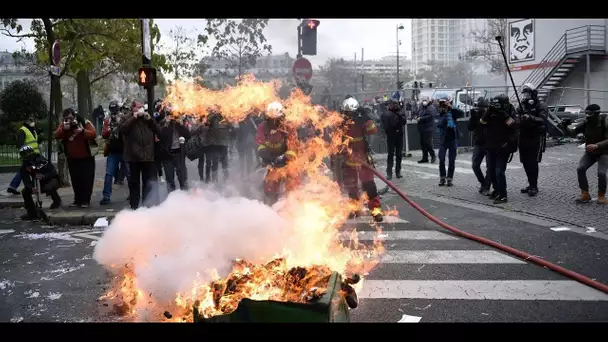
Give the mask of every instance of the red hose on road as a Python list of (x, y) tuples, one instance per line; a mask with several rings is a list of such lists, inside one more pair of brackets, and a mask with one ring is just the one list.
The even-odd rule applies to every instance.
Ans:
[(604, 284), (591, 279), (585, 276), (539, 258), (527, 253), (482, 237), (477, 236), (460, 230), (440, 220), (432, 215), (412, 200), (389, 181), (385, 177), (372, 167), (365, 163), (361, 163), (363, 167), (367, 168), (372, 172), (392, 189), (403, 199), (416, 210), (433, 222), (457, 235), (483, 244), (500, 250), (520, 258), (551, 270), (608, 294), (608, 286)]

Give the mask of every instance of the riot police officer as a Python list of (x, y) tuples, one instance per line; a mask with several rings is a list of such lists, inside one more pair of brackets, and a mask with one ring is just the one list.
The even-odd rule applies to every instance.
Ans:
[(528, 181), (528, 187), (521, 189), (521, 193), (527, 193), (530, 197), (536, 196), (538, 192), (538, 188), (537, 184), (539, 171), (539, 163), (541, 159), (544, 148), (545, 137), (546, 109), (545, 105), (539, 101), (536, 90), (532, 84), (528, 83), (522, 87), (521, 107), (519, 109), (520, 124), (519, 127), (519, 150), (520, 160), (525, 170)]
[(506, 171), (507, 165), (512, 155), (517, 149), (517, 131), (518, 121), (513, 107), (509, 102), (509, 98), (504, 94), (499, 94), (491, 100), (489, 109), (484, 116), (480, 119), (480, 123), (484, 126), (483, 133), (487, 147), (487, 168), (494, 191), (490, 195), (490, 199), (494, 199), (494, 204), (499, 204), (508, 202), (507, 196)]

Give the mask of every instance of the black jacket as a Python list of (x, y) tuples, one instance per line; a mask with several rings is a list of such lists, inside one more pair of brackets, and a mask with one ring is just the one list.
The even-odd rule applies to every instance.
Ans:
[(537, 103), (532, 106), (524, 106), (523, 110), (519, 109), (518, 111), (520, 115), (519, 132), (520, 145), (523, 144), (539, 142), (546, 130), (547, 109), (544, 103)]
[(480, 120), (487, 109), (483, 112), (476, 108), (470, 111), (470, 116), (468, 124), (468, 130), (473, 132), (473, 141), (474, 145), (479, 146), (485, 146), (486, 143), (484, 137), (483, 131), (484, 131), (483, 126), (480, 122)]
[(389, 110), (382, 114), (380, 118), (382, 127), (387, 136), (390, 137), (399, 136), (403, 134), (404, 127), (407, 122), (405, 115), (403, 113)]
[(608, 154), (608, 114), (601, 114), (593, 124), (590, 124), (586, 118), (577, 123), (567, 127), (565, 130), (567, 135), (576, 135), (583, 132), (585, 136), (585, 145), (594, 144), (599, 147), (591, 154), (594, 155)]
[(490, 107), (480, 122), (483, 126), (483, 134), (488, 150), (499, 153), (512, 153), (516, 151), (518, 142), (517, 138), (518, 120), (514, 109), (511, 105), (510, 110), (496, 110)]
[(185, 126), (178, 122), (173, 120), (169, 120), (167, 124), (163, 126), (159, 127), (160, 134), (159, 138), (161, 145), (161, 149), (163, 157), (167, 157), (169, 152), (172, 150), (173, 136), (174, 130), (177, 130), (178, 137), (185, 137), (186, 141), (190, 139), (191, 135), (190, 131)]
[(59, 176), (56, 169), (53, 164), (48, 162), (46, 158), (39, 154), (35, 154), (24, 160), (24, 165), (23, 165), (26, 177), (23, 178), (23, 183), (26, 188), (33, 188), (36, 174), (38, 173), (42, 174), (42, 178), (40, 180), (41, 192), (47, 193), (57, 189), (58, 185), (58, 178)]

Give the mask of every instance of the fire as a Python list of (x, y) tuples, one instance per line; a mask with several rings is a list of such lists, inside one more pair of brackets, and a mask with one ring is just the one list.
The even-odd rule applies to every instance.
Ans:
[[(300, 188), (288, 194), (273, 207), (289, 224), (289, 242), (269, 260), (235, 260), (231, 271), (227, 274), (220, 274), (215, 269), (202, 269), (196, 274), (192, 274), (190, 289), (176, 293), (172, 302), (162, 302), (143, 286), (137, 272), (153, 262), (152, 256), (134, 255), (131, 264), (110, 267), (116, 274), (113, 289), (102, 299), (115, 301), (116, 311), (139, 320), (191, 321), (193, 308), (205, 317), (227, 314), (235, 310), (242, 299), (286, 301), (306, 303), (317, 299), (325, 293), (331, 272), (339, 272), (344, 278), (356, 275), (364, 276), (376, 266), (385, 249), (379, 240), (369, 246), (359, 244), (356, 231), (351, 233), (351, 242), (347, 244), (341, 241), (345, 234), (339, 230), (344, 225), (353, 204), (343, 196), (339, 185), (326, 176), (325, 160), (329, 156), (347, 151), (348, 141), (342, 131), (343, 118), (339, 113), (330, 111), (321, 113), (314, 108), (308, 97), (298, 90), (294, 91), (288, 99), (282, 101), (277, 97), (278, 82), (265, 83), (257, 81), (251, 76), (247, 76), (237, 86), (221, 91), (212, 91), (191, 83), (177, 82), (169, 87), (166, 102), (171, 103), (174, 111), (179, 115), (189, 114), (204, 118), (214, 111), (219, 111), (227, 122), (234, 123), (241, 121), (253, 113), (261, 113), (272, 101), (281, 101), (285, 108), (285, 124), (293, 129), (305, 126), (320, 134), (305, 140), (294, 137), (288, 143), (295, 148), (298, 158), (286, 166), (301, 175), (304, 180)], [(194, 199), (202, 194), (193, 189), (187, 194)], [(360, 207), (366, 199), (362, 197), (355, 205)]]

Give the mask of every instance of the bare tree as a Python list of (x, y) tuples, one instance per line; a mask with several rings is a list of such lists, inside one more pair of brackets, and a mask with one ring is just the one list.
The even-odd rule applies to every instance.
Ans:
[(268, 19), (245, 19), (241, 20), (217, 19), (208, 19), (204, 34), (199, 34), (198, 39), (199, 44), (204, 46), (208, 43), (209, 38), (213, 38), (215, 44), (212, 50), (211, 56), (218, 60), (226, 60), (229, 64), (227, 67), (237, 69), (239, 78), (248, 68), (255, 66), (257, 58), (261, 57), (264, 51), (272, 52), (272, 47), (268, 44), (263, 32), (269, 21)]
[(508, 37), (508, 19), (502, 18), (494, 18), (492, 19), (486, 19), (486, 26), (484, 29), (472, 30), (469, 34), (481, 47), (467, 51), (465, 58), (470, 59), (481, 58), (489, 64), (490, 72), (495, 74), (504, 76), (505, 84), (508, 84), (508, 75), (506, 66), (499, 46), (496, 40), (497, 35), (504, 38)]
[(174, 79), (178, 80), (184, 77), (189, 77), (193, 76), (195, 65), (196, 67), (196, 51), (195, 53), (196, 43), (195, 38), (189, 36), (195, 32), (188, 30), (181, 26), (177, 26), (169, 31), (169, 38), (171, 41), (170, 46), (165, 46), (167, 52), (166, 56), (168, 65), (172, 66)]

